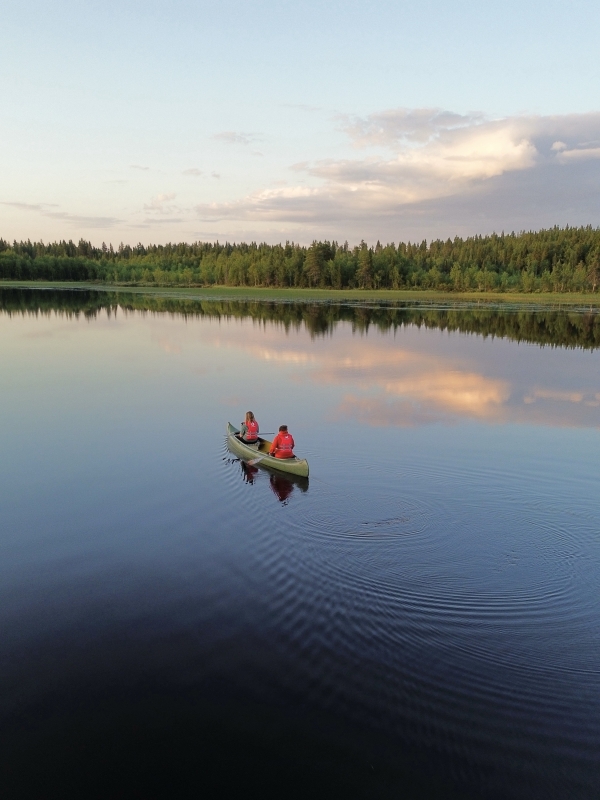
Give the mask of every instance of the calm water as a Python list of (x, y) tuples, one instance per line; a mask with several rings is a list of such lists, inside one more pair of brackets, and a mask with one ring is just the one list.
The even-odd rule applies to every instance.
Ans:
[[(600, 795), (600, 509), (599, 505), (600, 361), (598, 320), (593, 314), (276, 306), (170, 302), (99, 294), (1, 291), (0, 298), (0, 784), (3, 797), (166, 797), (261, 792), (263, 796), (590, 798)], [(266, 432), (286, 421), (311, 469), (310, 482), (298, 482), (242, 464), (226, 450), (225, 424), (239, 423), (250, 408)]]

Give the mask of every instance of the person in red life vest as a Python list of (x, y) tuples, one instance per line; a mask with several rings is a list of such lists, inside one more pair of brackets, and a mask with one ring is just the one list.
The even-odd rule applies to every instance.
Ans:
[(293, 448), (295, 445), (293, 437), (288, 431), (287, 425), (281, 425), (278, 432), (273, 441), (269, 453), (271, 455), (282, 459), (294, 457)]
[(239, 436), (240, 440), (248, 443), (258, 443), (259, 426), (252, 411), (247, 411), (245, 417), (245, 421), (241, 425)]

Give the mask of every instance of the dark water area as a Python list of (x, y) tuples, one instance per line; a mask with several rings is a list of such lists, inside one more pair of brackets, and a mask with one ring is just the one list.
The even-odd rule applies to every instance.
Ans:
[[(585, 311), (409, 308), (197, 301), (95, 292), (2, 290), (0, 294), (0, 787), (1, 797), (163, 797), (258, 793), (277, 797), (338, 796), (381, 798), (589, 798), (600, 796), (600, 518), (599, 497), (600, 362), (597, 314)], [(226, 449), (225, 422), (240, 423), (247, 408), (254, 411), (264, 432), (287, 422), (311, 470), (308, 481), (244, 464)]]

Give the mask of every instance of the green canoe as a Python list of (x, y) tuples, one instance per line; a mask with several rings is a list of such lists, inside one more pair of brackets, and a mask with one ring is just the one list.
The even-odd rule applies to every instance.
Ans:
[(258, 444), (248, 444), (241, 441), (238, 437), (239, 430), (230, 423), (227, 424), (228, 445), (229, 450), (244, 460), (260, 466), (264, 466), (269, 468), (307, 478), (309, 474), (309, 466), (306, 460), (295, 457), (287, 459), (279, 459), (269, 455), (269, 450), (272, 442), (259, 437)]

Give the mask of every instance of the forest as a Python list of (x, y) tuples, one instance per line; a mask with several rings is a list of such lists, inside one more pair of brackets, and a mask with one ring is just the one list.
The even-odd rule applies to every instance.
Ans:
[(86, 281), (107, 284), (139, 286), (244, 286), (286, 288), (379, 289), (433, 289), (461, 292), (596, 292), (600, 281), (600, 228), (566, 226), (537, 231), (440, 240), (369, 246), (365, 241), (356, 246), (326, 241), (304, 246), (288, 242), (284, 245), (213, 243), (150, 245), (93, 246), (88, 240), (49, 243), (25, 241), (10, 243), (0, 237), (0, 280)]
[(380, 304), (376, 305), (320, 303), (225, 300), (206, 300), (168, 297), (138, 293), (84, 290), (69, 291), (0, 288), (0, 311), (7, 314), (30, 315), (59, 314), (68, 317), (83, 316), (92, 319), (103, 313), (109, 316), (132, 313), (162, 314), (213, 319), (250, 319), (259, 324), (279, 325), (285, 330), (305, 328), (314, 338), (331, 334), (339, 323), (350, 323), (354, 332), (365, 333), (371, 328), (386, 332), (412, 326), (504, 338), (514, 341), (534, 343), (543, 346), (597, 350), (600, 346), (600, 316), (595, 313), (584, 313), (554, 309), (540, 310), (503, 310), (483, 306), (444, 309), (404, 304)]

